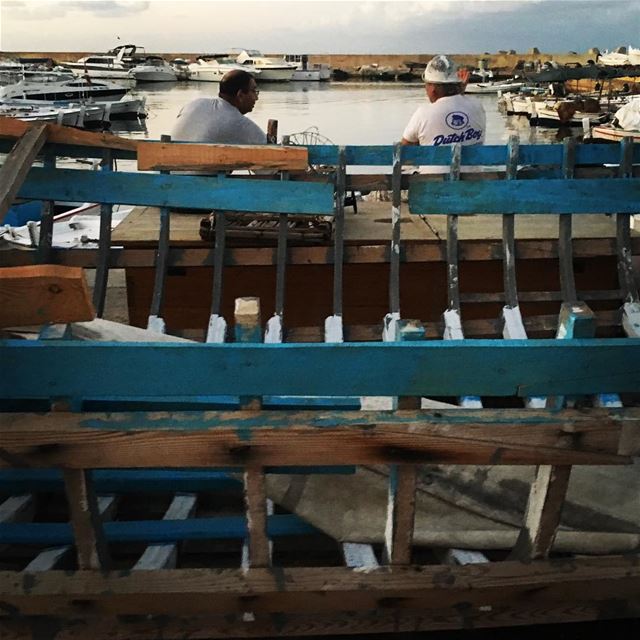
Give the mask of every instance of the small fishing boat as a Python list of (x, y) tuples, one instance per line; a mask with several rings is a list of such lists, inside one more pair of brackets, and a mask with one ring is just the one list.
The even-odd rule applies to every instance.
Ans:
[(326, 81), (330, 80), (332, 72), (330, 65), (323, 63), (309, 63), (307, 54), (300, 55), (294, 54), (284, 56), (287, 62), (296, 64), (296, 68), (292, 78), (293, 81)]
[(524, 84), (524, 82), (512, 81), (488, 81), (490, 82), (472, 83), (467, 84), (465, 91), (466, 93), (479, 94), (485, 94), (496, 93), (506, 91), (518, 91)]

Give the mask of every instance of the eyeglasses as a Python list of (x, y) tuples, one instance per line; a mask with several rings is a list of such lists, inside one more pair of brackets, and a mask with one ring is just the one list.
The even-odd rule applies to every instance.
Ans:
[(260, 92), (257, 88), (253, 88), (248, 91), (253, 93), (257, 96), (255, 97), (258, 97)]

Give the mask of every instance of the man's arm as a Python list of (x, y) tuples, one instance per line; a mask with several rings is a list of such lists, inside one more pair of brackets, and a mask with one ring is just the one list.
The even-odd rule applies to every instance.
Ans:
[(414, 146), (419, 145), (419, 142), (413, 142), (408, 140), (403, 137), (401, 140), (401, 145), (410, 145)]

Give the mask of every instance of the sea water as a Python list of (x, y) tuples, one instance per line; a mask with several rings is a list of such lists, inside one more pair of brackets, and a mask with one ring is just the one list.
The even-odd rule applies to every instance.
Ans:
[[(389, 145), (400, 140), (404, 129), (412, 114), (426, 99), (424, 87), (421, 83), (290, 82), (286, 83), (261, 83), (259, 99), (249, 116), (265, 131), (269, 119), (278, 120), (278, 141), (284, 135), (298, 134), (312, 128), (319, 133), (318, 139), (330, 143), (345, 145)], [(112, 132), (137, 138), (159, 139), (162, 134), (169, 134), (181, 107), (196, 97), (217, 96), (219, 83), (180, 82), (167, 83), (139, 84), (134, 91), (138, 96), (145, 96), (149, 115), (143, 126), (132, 126), (128, 123), (112, 122)], [(473, 96), (484, 105), (487, 116), (486, 144), (505, 144), (512, 133), (517, 133), (522, 143), (557, 143), (568, 131), (530, 126), (525, 116), (506, 116), (499, 112), (497, 94)]]

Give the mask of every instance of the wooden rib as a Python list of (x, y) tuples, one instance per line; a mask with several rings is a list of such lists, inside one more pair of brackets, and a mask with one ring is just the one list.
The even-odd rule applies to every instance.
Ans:
[(18, 140), (0, 167), (0, 224), (11, 206), (19, 189), (36, 157), (44, 145), (48, 133), (46, 123), (35, 123), (33, 127), (28, 128)]
[[(515, 214), (505, 214), (502, 216), (503, 228), (503, 245), (504, 255), (503, 272), (505, 296), (506, 305), (512, 309), (518, 307), (518, 301), (516, 271), (515, 240)], [(508, 148), (507, 171), (507, 179), (514, 180), (517, 178), (517, 167), (519, 151), (519, 139), (517, 135), (512, 135), (509, 139)]]
[(344, 147), (339, 147), (338, 156), (338, 165), (336, 168), (336, 181), (334, 231), (334, 267), (333, 290), (333, 312), (334, 316), (342, 317), (343, 275), (344, 249), (344, 200), (346, 188), (346, 151)]
[(246, 468), (244, 475), (244, 496), (246, 509), (247, 527), (248, 566), (251, 568), (271, 566), (271, 547), (267, 532), (267, 504), (264, 469), (259, 466), (251, 466)]
[[(138, 144), (135, 140), (123, 138), (107, 133), (98, 133), (80, 130), (76, 128), (52, 124), (46, 124), (47, 143), (75, 145), (124, 150), (135, 151)], [(0, 117), (0, 138), (19, 138), (35, 124), (22, 122), (13, 118)]]
[[(176, 567), (177, 555), (177, 544), (153, 544), (148, 546), (143, 553), (134, 566), (133, 570), (143, 570), (147, 571), (165, 569), (173, 569)], [(190, 518), (195, 511), (197, 503), (197, 496), (194, 494), (177, 494), (173, 498), (171, 503), (164, 515), (162, 520), (182, 520)]]
[(571, 472), (571, 466), (545, 466), (538, 467), (535, 479), (532, 484), (528, 500), (524, 525), (511, 556), (525, 561), (548, 558), (557, 533)]
[[(24, 569), (24, 573), (33, 573), (53, 570), (57, 568), (70, 556), (73, 551), (73, 546), (69, 545), (46, 549), (39, 553)], [(103, 521), (111, 520), (116, 509), (118, 501), (115, 496), (100, 496), (98, 499), (98, 511)]]
[[(100, 208), (100, 220), (99, 243), (93, 297), (93, 303), (95, 307), (97, 317), (103, 317), (107, 290), (109, 271), (109, 262), (111, 247), (111, 232), (113, 205), (107, 204), (103, 204)], [(104, 149), (101, 171), (112, 171), (114, 166), (113, 159), (113, 155), (111, 149)]]
[[(52, 245), (54, 210), (54, 202), (50, 200), (42, 202), (42, 208), (41, 219), (39, 225), (34, 224), (29, 228), (38, 229), (37, 247), (37, 262), (41, 263), (47, 263), (51, 262)], [(47, 169), (54, 169), (56, 165), (56, 157), (50, 150), (45, 152), (43, 166)]]
[(402, 169), (401, 150), (402, 146), (399, 143), (394, 146), (392, 180), (392, 236), (390, 250), (390, 271), (389, 294), (389, 312), (400, 314), (400, 260), (401, 238), (401, 187)]
[[(572, 232), (572, 215), (559, 215), (559, 260), (561, 288), (565, 302), (572, 302), (577, 300), (573, 263)], [(576, 151), (575, 138), (571, 137), (564, 140), (563, 153), (563, 176), (564, 180), (574, 180), (575, 156)]]
[(417, 465), (410, 464), (408, 465), (393, 465), (390, 470), (386, 527), (385, 532), (385, 561), (392, 566), (411, 564), (411, 552), (412, 548), (415, 514), (415, 493), (417, 482)]
[(254, 169), (267, 168), (289, 170), (305, 170), (308, 166), (308, 152), (306, 147), (283, 147), (274, 145), (236, 146), (225, 145), (182, 143), (178, 142), (168, 144), (157, 142), (138, 142), (138, 169), (142, 171), (155, 170), (193, 170), (217, 172), (221, 170), (236, 169)]
[(110, 563), (107, 545), (104, 535), (100, 518), (98, 504), (94, 490), (90, 472), (85, 469), (64, 469), (63, 472), (66, 491), (74, 534), (79, 569), (97, 569), (108, 570)]
[(95, 313), (82, 268), (50, 265), (29, 266), (0, 268), (0, 327), (38, 325), (93, 320)]
[(226, 227), (226, 216), (224, 211), (215, 211), (211, 214), (215, 216), (215, 238), (213, 262), (212, 300), (211, 309), (206, 338), (206, 342), (224, 342), (226, 334), (226, 321), (221, 315), (223, 284), (223, 274), (225, 259)]

